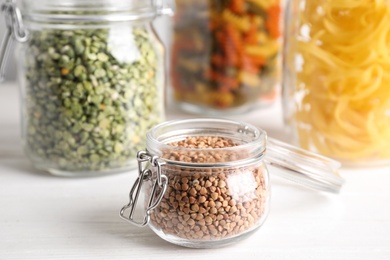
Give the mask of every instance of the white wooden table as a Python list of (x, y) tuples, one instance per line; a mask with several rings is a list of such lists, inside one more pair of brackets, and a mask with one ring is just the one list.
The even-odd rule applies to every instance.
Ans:
[[(239, 243), (225, 248), (201, 250), (182, 248), (163, 241), (147, 228), (137, 228), (120, 219), (118, 213), (121, 207), (127, 203), (129, 189), (136, 176), (135, 172), (95, 178), (64, 178), (51, 176), (33, 169), (22, 151), (20, 143), (19, 93), (15, 83), (0, 84), (0, 259), (244, 259), (390, 259), (390, 168), (362, 169), (342, 169), (341, 174), (347, 181), (339, 196), (307, 190), (276, 177), (272, 177), (272, 204), (269, 216), (264, 225), (251, 237)], [(266, 130), (270, 136), (283, 139), (282, 122), (280, 103), (271, 107), (242, 116), (231, 117), (250, 122)], [(194, 117), (169, 109), (167, 118)]]

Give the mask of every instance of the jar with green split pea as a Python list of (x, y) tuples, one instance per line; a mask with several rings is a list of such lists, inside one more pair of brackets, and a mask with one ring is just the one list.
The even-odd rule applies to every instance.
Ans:
[(145, 146), (145, 132), (164, 119), (164, 103), (163, 94), (165, 82), (164, 48), (153, 28), (152, 21), (160, 15), (170, 15), (174, 10), (163, 1), (138, 1), (72, 0), (55, 2), (47, 0), (31, 1), (24, 0), (16, 1), (3, 2), (2, 9), (6, 21), (7, 31), (0, 54), (1, 75), (4, 74), (5, 61), (12, 42), (21, 42), (17, 48), (18, 76), (21, 94), (22, 139), (25, 152), (36, 168), (44, 170), (56, 175), (73, 176), (103, 175), (130, 169), (137, 165), (135, 158), (137, 151)]

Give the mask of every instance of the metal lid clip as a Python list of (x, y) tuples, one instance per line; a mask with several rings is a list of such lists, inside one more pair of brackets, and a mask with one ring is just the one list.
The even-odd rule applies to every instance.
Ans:
[(0, 49), (0, 82), (4, 81), (5, 75), (6, 62), (8, 58), (13, 40), (20, 42), (26, 42), (28, 38), (28, 34), (24, 26), (21, 13), (14, 0), (8, 0), (1, 5), (1, 12), (5, 14), (6, 30), (5, 35), (1, 42)]
[[(161, 201), (166, 190), (167, 189), (168, 179), (166, 176), (161, 173), (161, 167), (164, 163), (160, 161), (158, 156), (152, 156), (148, 153), (144, 151), (140, 151), (137, 155), (139, 175), (132, 187), (130, 191), (129, 198), (129, 203), (122, 208), (120, 212), (121, 218), (137, 226), (142, 227), (146, 226), (150, 220), (150, 214), (153, 209), (156, 208)], [(149, 181), (153, 182), (152, 188), (149, 197), (147, 207), (144, 214), (143, 218), (141, 222), (134, 219), (134, 215), (137, 204), (139, 198), (140, 192), (144, 183)], [(130, 208), (130, 212), (128, 216), (125, 216), (125, 211)], [(144, 164), (150, 163), (150, 168)]]

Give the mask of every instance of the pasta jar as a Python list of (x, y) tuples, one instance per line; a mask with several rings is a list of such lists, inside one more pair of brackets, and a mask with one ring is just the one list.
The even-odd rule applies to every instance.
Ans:
[(17, 3), (7, 0), (2, 6), (2, 10), (5, 15), (7, 30), (1, 57), (3, 67), (8, 50), (14, 39), (22, 43), (17, 50), (17, 58), (21, 93), (22, 137), (25, 152), (36, 168), (46, 170), (53, 174), (71, 176), (108, 174), (136, 167), (135, 155), (145, 144), (144, 132), (163, 120), (164, 116), (163, 96), (164, 86), (164, 49), (154, 32), (151, 23), (155, 17), (173, 11), (158, 1), (134, 1), (128, 0), (110, 1), (102, 0), (54, 1), (46, 0), (32, 1), (22, 0)]
[[(122, 208), (120, 214), (122, 218), (138, 226), (148, 226), (160, 237), (172, 243), (186, 247), (203, 248), (221, 247), (243, 239), (254, 233), (265, 221), (269, 213), (271, 189), (267, 165), (278, 167), (272, 172), (320, 190), (338, 192), (343, 182), (337, 174), (338, 163), (323, 157), (309, 153), (271, 139), (267, 139), (265, 132), (247, 123), (220, 119), (187, 119), (170, 121), (158, 125), (147, 132), (146, 150), (138, 152), (139, 175), (130, 191), (130, 202)], [(137, 201), (141, 199), (142, 211), (136, 211)]]
[(172, 96), (178, 107), (191, 112), (200, 113), (226, 114), (246, 112), (251, 109), (270, 104), (274, 101), (277, 95), (277, 87), (280, 80), (280, 59), (281, 0), (258, 0), (196, 1), (176, 0), (176, 9), (173, 26), (173, 41), (171, 55), (171, 74)]
[(372, 1), (304, 0), (292, 0), (286, 9), (287, 17), (286, 34), (285, 67), (283, 85), (285, 92), (284, 99), (286, 123), (290, 126), (296, 141), (300, 146), (332, 157), (347, 165), (376, 165), (384, 163), (388, 164), (390, 160), (390, 93), (388, 89), (390, 82), (390, 61), (389, 57), (390, 47), (388, 42), (390, 15), (390, 6), (387, 0)]

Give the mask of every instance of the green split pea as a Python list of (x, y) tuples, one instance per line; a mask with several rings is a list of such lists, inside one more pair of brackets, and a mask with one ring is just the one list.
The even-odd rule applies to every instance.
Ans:
[[(24, 72), (26, 76), (25, 81), (24, 107), (25, 119), (24, 147), (28, 155), (37, 166), (65, 171), (106, 171), (119, 168), (126, 168), (134, 164), (137, 151), (145, 148), (145, 132), (163, 119), (162, 79), (161, 78), (160, 57), (156, 46), (151, 38), (147, 28), (141, 27), (128, 28), (121, 33), (113, 33), (112, 28), (98, 29), (83, 29), (71, 30), (45, 29), (32, 32), (26, 51)], [(122, 38), (127, 31), (129, 36)]]

